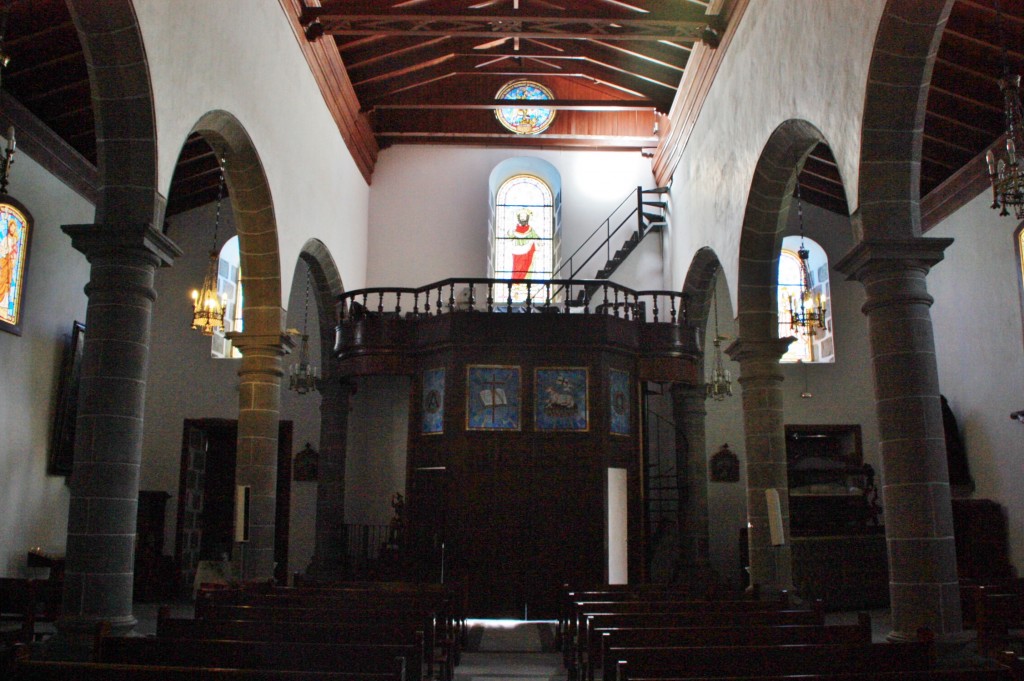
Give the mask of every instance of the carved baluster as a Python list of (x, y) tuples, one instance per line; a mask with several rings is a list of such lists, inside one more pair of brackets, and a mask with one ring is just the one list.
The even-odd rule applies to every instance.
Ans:
[(489, 280), (487, 284), (487, 312), (492, 314), (493, 310), (493, 281)]
[(512, 297), (512, 285), (511, 280), (507, 285), (507, 300), (506, 313), (511, 313), (512, 309), (513, 302)]
[(414, 299), (413, 316), (418, 318), (419, 314), (419, 308), (418, 304), (419, 292), (415, 290), (414, 295)]
[(437, 290), (436, 313), (437, 315), (441, 315), (443, 312), (443, 305), (442, 298), (443, 286), (439, 285)]
[(620, 313), (620, 309), (619, 292), (618, 287), (614, 289), (614, 307), (613, 305), (614, 312), (614, 316), (619, 319)]
[(606, 283), (605, 283), (600, 286), (602, 286), (604, 301), (603, 306), (604, 314), (608, 314), (609, 306), (608, 308), (609, 303), (608, 292), (608, 287)]
[(378, 291), (378, 303), (377, 310), (379, 314), (383, 314), (383, 291)]
[(571, 287), (570, 285), (566, 284), (563, 288), (565, 293), (564, 300), (564, 311), (567, 315), (570, 313)]
[(402, 294), (400, 290), (396, 294), (395, 311), (396, 317), (401, 318), (401, 298)]
[(364, 292), (362, 295), (362, 312), (365, 317), (368, 310), (368, 293)]
[(527, 291), (526, 296), (526, 312), (531, 314), (532, 310), (532, 283), (529, 279), (526, 282)]
[(468, 308), (470, 312), (475, 311), (475, 304), (476, 300), (475, 293), (475, 284), (471, 284), (469, 288), (469, 295)]
[(653, 312), (653, 317), (652, 321), (656, 322), (660, 321), (659, 318), (659, 308), (658, 306), (659, 294), (653, 294), (653, 307), (652, 314)]
[(449, 286), (449, 294), (448, 307), (449, 313), (453, 312), (455, 308), (455, 295), (454, 293), (455, 283), (451, 282)]

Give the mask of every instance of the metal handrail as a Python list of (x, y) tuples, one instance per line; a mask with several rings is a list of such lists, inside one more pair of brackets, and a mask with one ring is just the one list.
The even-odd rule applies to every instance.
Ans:
[[(523, 280), (467, 277), (444, 279), (418, 288), (402, 287), (375, 287), (350, 291), (338, 296), (338, 314), (340, 322), (371, 317), (406, 318), (411, 319), (461, 312), (512, 313), (543, 313), (558, 312), (582, 314), (601, 314), (649, 323), (666, 323), (682, 326), (686, 318), (686, 299), (682, 293), (663, 290), (637, 290), (606, 280), (582, 279)], [(583, 292), (579, 299), (572, 299), (573, 292)], [(411, 301), (411, 309), (402, 308)]]

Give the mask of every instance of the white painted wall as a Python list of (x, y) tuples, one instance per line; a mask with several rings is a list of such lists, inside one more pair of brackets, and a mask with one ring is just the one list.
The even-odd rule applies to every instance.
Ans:
[(835, 156), (852, 210), (857, 206), (857, 166), (860, 150), (860, 131), (867, 71), (874, 39), (884, 0), (862, 0), (852, 12), (848, 3), (801, 0), (750, 2), (719, 71), (671, 183), (672, 221), (665, 254), (673, 289), (679, 289), (695, 252), (710, 245), (722, 261), (735, 307), (740, 231), (756, 164), (773, 130), (789, 119), (803, 119), (820, 129)]
[(93, 222), (94, 206), (58, 181), (20, 150), (11, 174), (10, 194), (25, 206), (34, 219), (25, 286), (24, 314), (21, 337), (0, 331), (0, 366), (4, 372), (0, 392), (0, 527), (0, 576), (33, 576), (26, 573), (26, 555), (29, 548), (38, 547), (61, 555), (65, 548), (69, 494), (64, 477), (47, 475), (47, 464), (62, 358), (74, 321), (85, 321), (86, 299), (83, 288), (89, 277), (89, 266), (84, 256), (72, 248), (71, 241), (60, 229), (61, 225)]
[(282, 307), (286, 307), (295, 262), (303, 244), (312, 236), (320, 238), (334, 255), (345, 283), (357, 288), (364, 279), (366, 263), (367, 186), (343, 142), (278, 0), (235, 0), (231, 2), (138, 0), (135, 4), (151, 74), (158, 134), (159, 182), (166, 196), (180, 149), (193, 126), (207, 111), (224, 110), (235, 116), (248, 133), (263, 163), (274, 205), (281, 255)]
[(367, 286), (421, 286), (450, 276), (487, 277), (488, 178), (493, 167), (509, 157), (531, 155), (555, 165), (562, 178), (562, 256), (567, 258), (636, 186), (654, 187), (649, 160), (635, 152), (545, 151), (525, 154), (522, 150), (412, 145), (397, 145), (380, 152), (371, 192)]
[(999, 217), (997, 211), (989, 209), (991, 197), (987, 191), (927, 233), (927, 237), (953, 237), (956, 241), (946, 250), (944, 261), (934, 266), (927, 278), (928, 292), (936, 299), (931, 309), (941, 392), (946, 396), (960, 428), (972, 477), (977, 485), (973, 497), (993, 499), (1004, 505), (1008, 518), (1011, 562), (1020, 570), (1024, 568), (1024, 425), (1009, 418), (1010, 413), (1024, 408), (1024, 334), (1018, 282), (1021, 274), (1014, 255), (1013, 232), (1019, 223), (1011, 217)]

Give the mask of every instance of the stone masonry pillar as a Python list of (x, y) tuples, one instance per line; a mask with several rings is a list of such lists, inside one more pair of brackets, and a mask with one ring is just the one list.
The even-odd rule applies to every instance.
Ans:
[(283, 334), (261, 335), (244, 333), (228, 335), (243, 356), (240, 371), (238, 434), (236, 469), (236, 485), (250, 486), (250, 510), (249, 541), (239, 547), (242, 579), (252, 581), (270, 580), (274, 574), (274, 557), (277, 466), (281, 379), (283, 374), (281, 357), (293, 346), (291, 338)]
[(127, 634), (136, 624), (132, 609), (134, 548), (142, 446), (143, 419), (152, 307), (155, 298), (154, 273), (158, 266), (170, 264), (181, 252), (167, 237), (147, 224), (72, 224), (63, 227), (75, 248), (85, 254), (91, 266), (90, 279), (85, 288), (88, 299), (75, 440), (74, 470), (70, 480), (71, 493), (68, 526), (62, 614), (57, 626), (68, 642), (90, 636), (100, 621), (110, 622), (114, 634)]
[(676, 425), (676, 468), (679, 473), (679, 515), (680, 569), (688, 579), (699, 584), (708, 584), (710, 579), (707, 476), (705, 425), (705, 390), (703, 385), (692, 386), (676, 383), (672, 388), (673, 414)]
[(344, 524), (345, 480), (345, 466), (349, 407), (350, 383), (334, 378), (329, 380), (324, 380), (321, 389), (321, 432), (317, 495), (317, 512), (315, 524), (315, 542), (313, 566), (315, 573), (325, 575), (336, 573), (344, 568), (346, 541)]
[(862, 242), (836, 264), (836, 268), (864, 284), (867, 295), (862, 310), (867, 316), (882, 453), (883, 504), (889, 565), (890, 594), (893, 630), (888, 637), (893, 640), (915, 640), (919, 628), (928, 627), (940, 641), (954, 641), (963, 637), (950, 494), (932, 324), (929, 309), (934, 299), (926, 291), (926, 274), (940, 260), (953, 239), (919, 238), (913, 239)]
[[(793, 339), (788, 337), (759, 340), (738, 339), (725, 350), (728, 355), (739, 363), (747, 460), (747, 499), (750, 584), (760, 587), (765, 596), (792, 589), (791, 547), (789, 543), (789, 512), (788, 475), (781, 390), (782, 374), (779, 368), (779, 361)], [(784, 544), (774, 546), (771, 541), (766, 493), (768, 489), (777, 489), (780, 501)]]

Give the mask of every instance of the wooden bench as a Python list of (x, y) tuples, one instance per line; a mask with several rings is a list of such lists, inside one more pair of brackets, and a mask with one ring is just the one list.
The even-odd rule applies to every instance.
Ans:
[(846, 644), (806, 644), (771, 646), (642, 647), (610, 648), (602, 677), (607, 681), (628, 681), (641, 677), (730, 677), (763, 675), (767, 670), (776, 675), (879, 673), (933, 670), (935, 665), (934, 646), (929, 642), (904, 642), (898, 643)]
[(720, 599), (706, 600), (663, 600), (645, 595), (638, 598), (606, 601), (575, 601), (568, 605), (569, 614), (565, 628), (562, 649), (567, 661), (579, 650), (581, 639), (580, 633), (589, 614), (597, 613), (685, 612), (694, 610), (723, 612), (738, 611), (756, 611), (784, 609), (789, 607), (788, 596), (784, 593), (781, 598), (769, 601), (757, 601), (749, 599), (729, 600)]
[(659, 628), (770, 626), (791, 625), (824, 625), (824, 613), (819, 609), (810, 610), (797, 609), (793, 610), (773, 610), (725, 612), (707, 612), (698, 610), (670, 613), (589, 613), (583, 621), (574, 643), (569, 648), (566, 665), (572, 667), (584, 652), (594, 650), (596, 644), (591, 643), (593, 630), (599, 628), (607, 629), (636, 627)]
[(613, 648), (637, 647), (692, 646), (745, 646), (799, 644), (871, 644), (871, 622), (867, 613), (859, 613), (858, 624), (838, 625), (787, 625), (775, 626), (759, 625), (735, 627), (641, 628), (600, 628), (593, 630), (590, 642), (597, 645), (586, 652), (578, 667), (589, 681), (593, 680), (597, 669), (602, 667), (606, 652)]
[(225, 619), (222, 606), (247, 606), (289, 611), (289, 618), (298, 609), (314, 610), (320, 614), (306, 613), (317, 621), (374, 622), (408, 622), (409, 617), (415, 615), (420, 621), (428, 651), (437, 651), (432, 655), (428, 655), (428, 664), (437, 663), (447, 667), (457, 663), (462, 636), (460, 620), (453, 615), (455, 609), (446, 593), (441, 591), (411, 592), (396, 592), (381, 589), (289, 588), (271, 587), (202, 590), (197, 594), (196, 619)]
[(337, 644), (224, 640), (185, 640), (156, 637), (102, 637), (94, 651), (94, 662), (148, 666), (197, 667), (221, 667), (244, 669), (393, 674), (401, 670), (401, 681), (419, 681), (423, 676), (422, 651), (415, 645), (361, 644)]
[[(766, 676), (765, 675), (728, 677), (728, 681), (1015, 681), (1019, 681), (1020, 677), (1015, 677), (1011, 670), (1005, 667), (996, 668), (939, 669), (912, 671), (854, 673), (830, 674), (809, 674)], [(632, 676), (629, 681), (722, 681), (721, 677), (691, 677)]]

